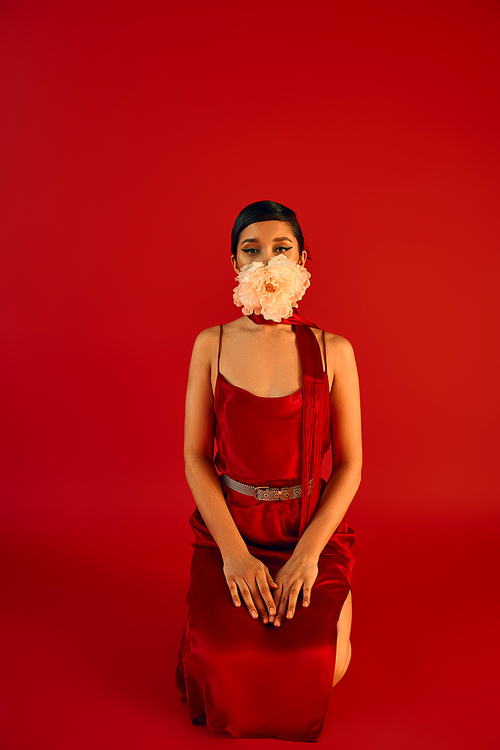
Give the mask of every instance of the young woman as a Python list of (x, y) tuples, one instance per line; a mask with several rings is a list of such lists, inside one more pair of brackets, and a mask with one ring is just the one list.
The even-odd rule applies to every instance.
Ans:
[[(298, 314), (297, 303), (310, 284), (303, 235), (294, 211), (278, 203), (260, 200), (245, 207), (235, 220), (231, 240), (231, 262), (239, 280), (232, 299), (244, 312), (236, 320), (201, 331), (194, 344), (187, 388), (185, 423), (185, 475), (197, 507), (189, 519), (194, 535), (186, 628), (181, 643), (175, 677), (179, 696), (187, 701), (192, 722), (242, 738), (276, 737), (287, 740), (317, 742), (325, 719), (331, 689), (344, 675), (351, 657), (352, 580), (354, 531), (343, 518), (360, 484), (362, 459), (359, 384), (353, 348), (347, 338), (321, 330)], [(332, 470), (328, 482), (320, 476), (322, 456), (332, 447)]]

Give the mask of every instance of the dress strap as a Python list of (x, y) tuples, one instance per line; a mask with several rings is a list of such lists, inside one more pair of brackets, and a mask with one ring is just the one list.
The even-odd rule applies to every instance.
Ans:
[(325, 332), (324, 328), (322, 333), (323, 339), (323, 344), (324, 358), (325, 370), (326, 374), (328, 372), (327, 361), (327, 356), (325, 338)]
[(327, 392), (325, 388), (325, 379), (320, 345), (312, 328), (306, 325), (297, 325), (295, 329), (299, 354), (302, 370), (303, 401), (301, 467), (301, 484), (304, 488), (313, 477), (312, 492), (310, 497), (303, 496), (300, 512), (299, 529), (299, 536), (301, 536), (311, 519), (316, 509), (321, 492), (320, 479), (322, 453), (321, 448), (324, 432), (325, 420), (329, 414), (327, 410)]
[(221, 344), (222, 334), (223, 324), (220, 324), (219, 342), (218, 349), (217, 371), (218, 373), (220, 372), (219, 368), (220, 358)]

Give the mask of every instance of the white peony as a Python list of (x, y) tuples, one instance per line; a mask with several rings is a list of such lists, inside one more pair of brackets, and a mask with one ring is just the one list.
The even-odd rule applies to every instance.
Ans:
[(238, 307), (243, 307), (243, 314), (248, 315), (253, 313), (260, 314), (266, 319), (278, 322), (292, 315), (292, 309), (304, 295), (305, 291), (310, 285), (310, 274), (302, 265), (283, 256), (273, 258), (265, 265), (259, 261), (255, 261), (242, 267), (236, 279), (239, 283), (233, 291), (233, 300)]

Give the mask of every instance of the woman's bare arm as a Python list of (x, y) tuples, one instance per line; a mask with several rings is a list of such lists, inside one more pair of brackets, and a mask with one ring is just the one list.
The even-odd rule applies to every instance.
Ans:
[(184, 444), (185, 473), (187, 481), (199, 510), (223, 556), (246, 551), (246, 546), (228, 509), (213, 462), (214, 436), (214, 423), (213, 396), (211, 386), (211, 363), (214, 349), (217, 345), (217, 335), (213, 329), (207, 329), (199, 334), (194, 343), (188, 379), (186, 398)]
[(259, 612), (263, 621), (267, 623), (266, 605), (272, 620), (274, 615), (274, 602), (269, 586), (277, 587), (266, 566), (250, 554), (228, 508), (213, 461), (214, 437), (214, 421), (213, 398), (211, 383), (211, 365), (218, 346), (218, 328), (210, 328), (200, 333), (194, 343), (187, 385), (185, 419), (184, 452), (186, 478), (196, 504), (221, 553), (224, 563), (224, 571), (233, 602), (238, 607), (241, 603), (238, 593), (239, 589), (251, 615), (257, 617)]
[(359, 380), (353, 348), (347, 339), (329, 334), (327, 338), (327, 359), (334, 362), (334, 378), (330, 394), (332, 449), (332, 471), (315, 514), (297, 545), (296, 550), (318, 558), (321, 552), (342, 520), (358, 489), (361, 480), (362, 456), (361, 422)]

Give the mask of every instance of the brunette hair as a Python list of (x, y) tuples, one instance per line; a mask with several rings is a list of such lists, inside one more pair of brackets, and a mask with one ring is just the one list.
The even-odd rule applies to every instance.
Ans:
[[(276, 220), (285, 222), (289, 225), (292, 232), (298, 243), (299, 249), (299, 253), (301, 256), (304, 249), (304, 237), (299, 223), (293, 210), (279, 203), (268, 200), (262, 200), (251, 203), (241, 210), (234, 223), (231, 234), (231, 253), (236, 260), (237, 252), (237, 247), (240, 233), (248, 226), (252, 223), (271, 220)], [(307, 257), (310, 259), (309, 252)]]

